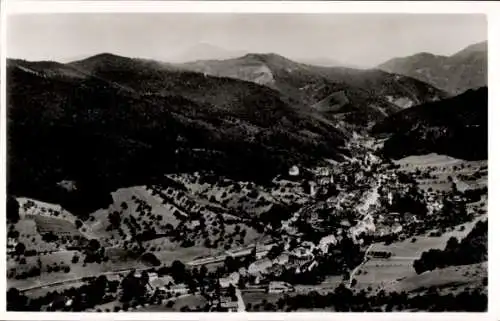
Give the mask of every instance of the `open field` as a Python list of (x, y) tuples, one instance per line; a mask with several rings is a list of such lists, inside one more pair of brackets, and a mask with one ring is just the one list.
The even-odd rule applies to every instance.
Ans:
[[(250, 292), (242, 290), (242, 296), (246, 306), (247, 305), (250, 304), (255, 307), (256, 303), (261, 305), (264, 300), (267, 302), (275, 304), (280, 298), (284, 297), (285, 294), (281, 293), (265, 293), (264, 291), (260, 292)], [(259, 311), (263, 311), (262, 306), (259, 310)]]
[(429, 153), (431, 154), (409, 156), (396, 161), (396, 163), (404, 167), (417, 167), (436, 166), (439, 168), (443, 169), (449, 166), (453, 166), (460, 165), (464, 163), (481, 164), (486, 161), (470, 162), (451, 157), (446, 155), (442, 155), (434, 153)]
[(325, 280), (324, 281), (317, 285), (296, 285), (294, 286), (296, 294), (297, 293), (305, 294), (311, 291), (316, 291), (319, 293), (327, 293), (333, 291), (341, 284), (347, 282), (345, 281), (344, 281), (342, 276), (338, 275), (339, 276), (327, 276)]
[(33, 220), (21, 220), (14, 225), (14, 229), (18, 231), (19, 235), (18, 242), (23, 243), (26, 247), (27, 250), (36, 250), (38, 253), (48, 251), (54, 251), (58, 249), (58, 247), (55, 243), (51, 243), (43, 241), (41, 234), (37, 230), (37, 223)]
[(372, 258), (360, 268), (360, 273), (354, 277), (358, 282), (355, 288), (365, 288), (370, 287), (374, 289), (377, 287), (385, 287), (398, 281), (407, 278), (417, 276), (413, 268), (413, 261), (419, 258), (423, 252), (433, 249), (444, 249), (449, 238), (453, 236), (460, 240), (468, 234), (479, 220), (484, 220), (487, 216), (481, 216), (468, 223), (462, 224), (466, 228), (462, 231), (456, 228), (449, 232), (443, 233), (440, 237), (418, 236), (414, 242), (410, 239), (393, 243), (389, 245), (378, 243), (373, 244), (372, 251), (380, 251), (391, 252), (392, 256), (387, 259)]
[[(88, 263), (83, 267), (83, 258), (76, 264), (71, 263), (71, 259), (76, 251), (60, 251), (49, 254), (39, 256), (42, 263), (42, 273), (40, 277), (24, 279), (19, 280), (11, 278), (7, 280), (7, 287), (15, 287), (21, 290), (32, 287), (57, 282), (61, 282), (86, 277), (90, 277), (100, 273), (110, 272), (127, 269), (136, 268), (143, 268), (148, 267), (138, 260), (109, 257), (111, 259), (107, 262), (99, 263)], [(8, 261), (8, 269), (15, 267), (19, 272), (22, 269), (28, 269), (37, 265), (37, 257), (28, 257), (26, 265), (20, 265), (16, 262)], [(68, 265), (72, 269), (67, 273), (62, 271), (47, 273), (46, 270), (47, 265), (53, 265), (54, 263), (60, 265)]]
[(403, 241), (394, 242), (390, 245), (386, 245), (383, 243), (374, 243), (372, 249), (374, 251), (382, 251), (391, 252), (393, 257), (419, 257), (425, 251), (432, 249), (443, 249), (450, 237), (455, 237), (460, 240), (467, 235), (478, 221), (486, 219), (486, 215), (482, 215), (477, 217), (472, 221), (459, 225), (465, 227), (463, 231), (461, 231), (456, 227), (451, 231), (444, 233), (438, 237), (430, 237), (426, 235), (417, 236), (414, 243), (410, 238)]
[(21, 207), (19, 212), (21, 220), (35, 220), (37, 225), (37, 231), (40, 233), (52, 232), (57, 235), (67, 235), (71, 236), (76, 235), (83, 236), (88, 239), (98, 237), (90, 232), (86, 223), (82, 221), (82, 227), (79, 229), (76, 228), (75, 223), (78, 219), (77, 217), (63, 208), (59, 205), (45, 202), (29, 198), (20, 197), (16, 199)]
[(408, 292), (417, 291), (420, 289), (426, 289), (432, 286), (435, 286), (441, 289), (446, 289), (451, 291), (455, 291), (461, 288), (468, 286), (473, 288), (476, 287), (481, 288), (483, 280), (488, 275), (487, 270), (488, 262), (482, 262), (484, 263), (460, 266), (453, 266), (426, 272), (419, 275), (415, 275), (404, 279), (396, 283), (390, 285), (385, 288), (386, 291), (404, 291)]
[(62, 235), (71, 237), (74, 236), (83, 236), (81, 232), (77, 229), (73, 223), (65, 219), (45, 216), (37, 215), (33, 215), (32, 217), (35, 222), (37, 226), (37, 230), (41, 233), (53, 232), (55, 235), (60, 236)]
[(179, 312), (183, 307), (196, 308), (200, 308), (204, 306), (207, 302), (203, 296), (197, 294), (193, 295), (184, 296), (177, 298), (173, 298), (174, 304), (171, 308), (165, 306), (165, 304), (157, 305), (151, 305), (147, 307), (142, 307), (138, 309), (134, 310), (134, 312)]
[(401, 170), (412, 171), (418, 170), (423, 171), (428, 171), (432, 178), (418, 178), (420, 188), (427, 190), (430, 188), (437, 191), (447, 191), (451, 190), (452, 183), (448, 180), (448, 176), (456, 177), (459, 175), (469, 176), (479, 172), (483, 173), (479, 179), (469, 180), (465, 183), (474, 188), (478, 188), (487, 186), (487, 170), (488, 164), (487, 160), (479, 161), (467, 161), (433, 153), (431, 154), (406, 157), (395, 162), (395, 163), (401, 165)]
[(371, 259), (361, 267), (358, 273), (360, 273), (353, 278), (357, 281), (354, 289), (366, 289), (371, 288), (374, 292), (378, 288), (402, 278), (415, 275), (412, 265), (413, 263), (413, 259), (390, 259)]

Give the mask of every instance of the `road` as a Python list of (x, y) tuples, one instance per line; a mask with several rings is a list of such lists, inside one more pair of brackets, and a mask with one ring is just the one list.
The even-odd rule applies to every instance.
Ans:
[[(186, 263), (186, 265), (191, 266), (196, 266), (216, 263), (223, 262), (227, 256), (239, 257), (243, 256), (248, 255), (250, 254), (253, 248), (248, 248), (250, 249), (244, 249), (236, 251), (235, 252), (227, 251), (225, 255), (221, 255), (213, 257), (210, 257), (194, 260)], [(259, 251), (256, 252), (257, 256), (264, 255), (265, 255), (274, 244), (269, 244), (262, 247), (263, 249)]]
[(370, 244), (370, 245), (365, 252), (362, 263), (361, 263), (351, 272), (348, 285), (348, 288), (351, 289), (353, 280), (357, 272), (367, 260), (368, 257), (367, 256), (371, 249), (373, 245), (374, 244)]
[(116, 271), (103, 272), (93, 276), (87, 276), (76, 278), (59, 281), (44, 284), (33, 286), (27, 288), (19, 289), (20, 292), (26, 292), (28, 291), (37, 289), (55, 287), (64, 284), (78, 283), (90, 277), (98, 277), (104, 275), (115, 275), (126, 272), (130, 272), (132, 270), (141, 271), (151, 269), (149, 268), (130, 268), (132, 269), (127, 269)]
[[(251, 254), (252, 248), (247, 249), (241, 249), (234, 252), (228, 251), (226, 255), (222, 255), (200, 259), (195, 260), (187, 262), (186, 265), (194, 267), (197, 266), (222, 262), (225, 260), (226, 256), (231, 255), (237, 257), (246, 255)], [(18, 291), (24, 292), (44, 288), (48, 288), (55, 287), (59, 286), (63, 284), (68, 284), (77, 283), (83, 281), (83, 279), (90, 277), (90, 276), (76, 278), (47, 283), (33, 286), (21, 289)], [(103, 275), (114, 275), (122, 273), (130, 272), (132, 270), (141, 271), (151, 269), (149, 268), (131, 268), (115, 271), (103, 272), (92, 276), (97, 277)], [(268, 252), (269, 248), (275, 244), (268, 244), (270, 245), (261, 246), (262, 250), (257, 252), (257, 255), (262, 255)]]
[(237, 312), (245, 312), (245, 304), (242, 296), (241, 291), (237, 286), (236, 289), (235, 293), (237, 298), (238, 308)]

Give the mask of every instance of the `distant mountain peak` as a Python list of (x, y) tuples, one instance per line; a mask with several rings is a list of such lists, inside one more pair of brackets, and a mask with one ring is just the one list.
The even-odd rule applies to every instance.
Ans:
[(405, 57), (400, 57), (391, 59), (384, 63), (379, 65), (378, 68), (384, 71), (408, 76), (430, 84), (438, 88), (453, 94), (458, 94), (472, 88), (476, 88), (487, 85), (487, 41), (473, 44), (450, 56), (435, 55), (430, 53), (424, 52)]
[(124, 60), (131, 60), (131, 58), (126, 57), (107, 52), (103, 52), (105, 53), (101, 53), (90, 56), (86, 58), (75, 61), (70, 62), (67, 64), (72, 65), (76, 65), (84, 63), (95, 62), (106, 62)]
[(468, 46), (462, 50), (458, 52), (453, 55), (455, 57), (463, 56), (475, 53), (484, 53), (486, 54), (488, 50), (488, 45), (487, 41), (483, 41), (483, 42), (476, 43)]
[(230, 50), (205, 42), (200, 42), (191, 47), (166, 59), (173, 62), (191, 62), (203, 60), (222, 60), (227, 59), (236, 58), (245, 54), (245, 51), (235, 50)]

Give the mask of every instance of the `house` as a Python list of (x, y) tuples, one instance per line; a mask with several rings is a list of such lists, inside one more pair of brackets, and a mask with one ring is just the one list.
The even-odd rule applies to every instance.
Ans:
[(300, 172), (298, 167), (296, 165), (292, 166), (289, 170), (288, 174), (290, 175), (288, 176), (295, 177), (299, 176)]
[(156, 288), (161, 289), (165, 288), (167, 285), (171, 285), (174, 284), (174, 281), (172, 277), (170, 276), (155, 277), (154, 275), (150, 275), (149, 282), (152, 288)]
[(330, 245), (331, 244), (335, 245), (337, 243), (337, 239), (335, 235), (330, 235), (323, 237), (320, 241), (318, 247), (323, 253), (327, 253)]
[(325, 167), (322, 167), (318, 168), (315, 172), (315, 174), (318, 176), (328, 176), (330, 175), (330, 171), (329, 168)]
[(179, 293), (180, 295), (185, 294), (187, 294), (189, 291), (188, 286), (187, 288), (186, 284), (176, 284), (169, 287), (163, 287), (158, 289), (162, 292), (175, 294)]
[(310, 181), (308, 182), (309, 188), (309, 192), (310, 196), (315, 196), (317, 192), (317, 186), (316, 182), (312, 181)]
[(370, 234), (375, 232), (376, 228), (374, 223), (374, 219), (372, 215), (368, 213), (362, 221), (358, 222), (358, 224), (349, 230), (350, 234), (354, 237), (358, 237), (361, 233)]
[(298, 254), (291, 255), (290, 257), (290, 261), (293, 265), (294, 264), (302, 265), (314, 259), (314, 255), (312, 253), (300, 254), (296, 253)]
[(238, 310), (238, 302), (236, 301), (232, 301), (232, 299), (228, 297), (221, 297), (220, 303), (220, 307), (221, 307), (223, 311), (232, 312), (237, 312)]
[(8, 238), (7, 241), (7, 248), (15, 248), (15, 247), (17, 244), (18, 243), (16, 239), (14, 238)]
[(251, 275), (259, 275), (264, 272), (273, 265), (272, 261), (266, 258), (252, 263), (248, 268), (248, 273)]
[(226, 288), (230, 286), (231, 284), (235, 286), (237, 285), (240, 276), (238, 272), (232, 272), (228, 277), (224, 278), (220, 278), (219, 281), (221, 288)]
[(416, 222), (418, 221), (416, 215), (408, 212), (406, 212), (403, 217), (405, 222)]
[(290, 259), (290, 255), (285, 253), (283, 253), (278, 256), (278, 257), (273, 260), (273, 263), (276, 264), (282, 265), (287, 263)]
[(295, 290), (293, 286), (288, 283), (279, 281), (274, 281), (270, 282), (267, 289), (269, 293), (281, 293), (292, 292)]

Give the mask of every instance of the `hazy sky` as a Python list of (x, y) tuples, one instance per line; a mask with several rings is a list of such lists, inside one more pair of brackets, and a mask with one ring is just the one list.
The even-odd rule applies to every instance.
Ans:
[(34, 60), (51, 60), (66, 61), (104, 52), (122, 55), (166, 60), (201, 42), (208, 43), (229, 50), (241, 50), (257, 52), (273, 52), (291, 57), (316, 58), (330, 58), (347, 63), (368, 66), (373, 66), (393, 57), (409, 55), (424, 51), (439, 54), (453, 54), (470, 44), (487, 40), (487, 24), (485, 15), (451, 15), (397, 14), (393, 15), (365, 14), (348, 15), (343, 14), (216, 14), (141, 13), (137, 14), (38, 14), (9, 16), (7, 22), (7, 57)]

